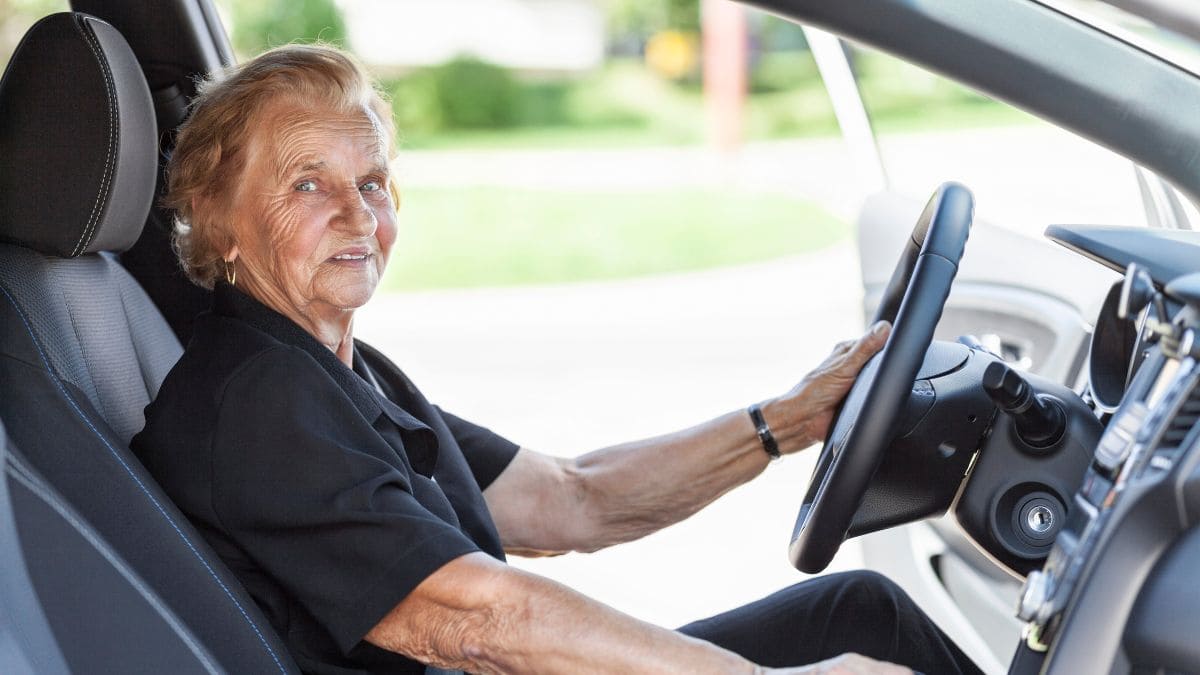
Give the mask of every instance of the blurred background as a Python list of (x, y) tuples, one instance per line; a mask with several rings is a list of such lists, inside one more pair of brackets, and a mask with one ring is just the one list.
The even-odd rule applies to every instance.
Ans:
[[(699, 0), (219, 0), (235, 49), (241, 58), (278, 44), (319, 39), (354, 50), (369, 66), (392, 99), (403, 148), (406, 235), (388, 280), (390, 290), (570, 282), (692, 270), (770, 259), (820, 248), (847, 236), (846, 214), (838, 214), (821, 194), (797, 194), (782, 174), (769, 184), (727, 187), (741, 177), (733, 163), (703, 159), (685, 150), (708, 147), (732, 156), (744, 145), (780, 140), (837, 138), (838, 124), (802, 28), (763, 13), (734, 10), (705, 41)], [(877, 53), (854, 50), (851, 59), (878, 132), (1008, 125), (1025, 121), (1021, 115), (986, 98)], [(0, 54), (7, 56), (30, 21), (65, 4), (62, 0), (0, 0)], [(705, 96), (705, 45), (719, 63), (742, 63), (742, 72), (728, 74)], [(630, 149), (622, 158), (594, 150)], [(784, 164), (760, 170), (792, 170)]]
[[(921, 201), (945, 179), (962, 180), (976, 192), (979, 217), (1034, 237), (1050, 222), (1145, 224), (1130, 163), (1007, 106), (919, 68), (724, 0), (218, 0), (239, 58), (288, 42), (322, 40), (357, 52), (391, 98), (400, 135), (401, 233), (381, 292), (360, 314), (356, 334), (385, 349), (436, 402), (534, 449), (569, 456), (610, 444), (674, 430), (786, 391), (839, 340), (862, 329), (862, 288), (853, 226), (866, 196), (885, 188)], [(765, 475), (686, 522), (635, 543), (594, 554), (514, 563), (557, 579), (640, 618), (671, 626), (742, 604), (802, 578), (786, 561), (786, 543), (816, 452), (770, 465)], [(37, 16), (65, 8), (65, 0), (0, 0), (0, 60)], [(832, 569), (862, 565), (856, 542), (849, 542)]]

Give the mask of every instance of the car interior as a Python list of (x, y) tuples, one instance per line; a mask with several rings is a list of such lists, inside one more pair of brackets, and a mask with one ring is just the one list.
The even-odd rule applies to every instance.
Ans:
[[(867, 201), (859, 220), (865, 314), (895, 323), (887, 347), (865, 367), (830, 430), (808, 488), (796, 487), (800, 510), (787, 549), (793, 565), (805, 572), (823, 571), (846, 538), (862, 536), (885, 555), (913, 557), (882, 538), (921, 524), (942, 544), (936, 561), (918, 551), (923, 572), (945, 587), (953, 612), (934, 617), (981, 626), (1002, 616), (1022, 627), (1020, 639), (999, 666), (1013, 673), (1200, 672), (1200, 586), (1194, 582), (1200, 557), (1200, 234), (1182, 230), (1047, 223), (1045, 246), (1027, 252), (1046, 272), (1036, 279), (1013, 279), (1004, 260), (982, 254), (1025, 245), (975, 219), (971, 187), (948, 180), (922, 205), (881, 194)], [(170, 244), (171, 214), (157, 204), (174, 129), (184, 120), (199, 77), (235, 60), (212, 0), (71, 0), (71, 11), (48, 15), (29, 29), (11, 57), (0, 86), (0, 435), (0, 672), (299, 672), (284, 645), (241, 585), (130, 452), (128, 444), (209, 298), (182, 275)], [(1034, 0), (854, 0), (762, 0), (750, 4), (923, 65), (1114, 150), (1192, 197), (1200, 194), (1196, 155), (1200, 140), (1200, 76)], [(1057, 289), (1066, 275), (1085, 280), (1107, 299), (1098, 308)], [(980, 609), (992, 592), (1012, 595), (1016, 607)], [(989, 340), (970, 336), (987, 324)]]

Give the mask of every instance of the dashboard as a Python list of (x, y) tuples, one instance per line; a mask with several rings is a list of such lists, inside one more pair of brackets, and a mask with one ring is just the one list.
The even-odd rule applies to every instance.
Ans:
[(1025, 622), (1024, 643), (1010, 672), (1079, 673), (1200, 671), (1200, 500), (1200, 324), (1200, 275), (1190, 270), (1200, 269), (1200, 233), (1162, 232), (1116, 228), (1051, 227), (1048, 237), (1114, 269), (1125, 268), (1125, 280), (1111, 292), (1096, 325), (1091, 360), (1108, 363), (1108, 371), (1092, 371), (1096, 414), (1110, 416), (1042, 568), (1028, 574), (1019, 602), (1018, 617)]

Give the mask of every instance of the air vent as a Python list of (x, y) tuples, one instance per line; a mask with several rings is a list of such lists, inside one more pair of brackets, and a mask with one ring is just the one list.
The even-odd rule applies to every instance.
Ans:
[(1200, 385), (1192, 389), (1169, 423), (1163, 434), (1159, 446), (1159, 450), (1175, 450), (1181, 447), (1191, 431), (1200, 419)]

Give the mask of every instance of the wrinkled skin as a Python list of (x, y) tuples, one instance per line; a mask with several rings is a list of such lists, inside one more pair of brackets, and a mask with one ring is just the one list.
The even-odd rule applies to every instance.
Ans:
[(375, 115), (366, 106), (350, 115), (281, 100), (267, 107), (250, 126), (255, 129), (247, 146), (245, 162), (231, 203), (225, 206), (234, 244), (223, 257), (236, 271), (236, 286), (297, 323), (350, 365), (353, 311), (370, 300), (382, 277), (396, 234), (396, 211), (389, 184), (388, 141)]

